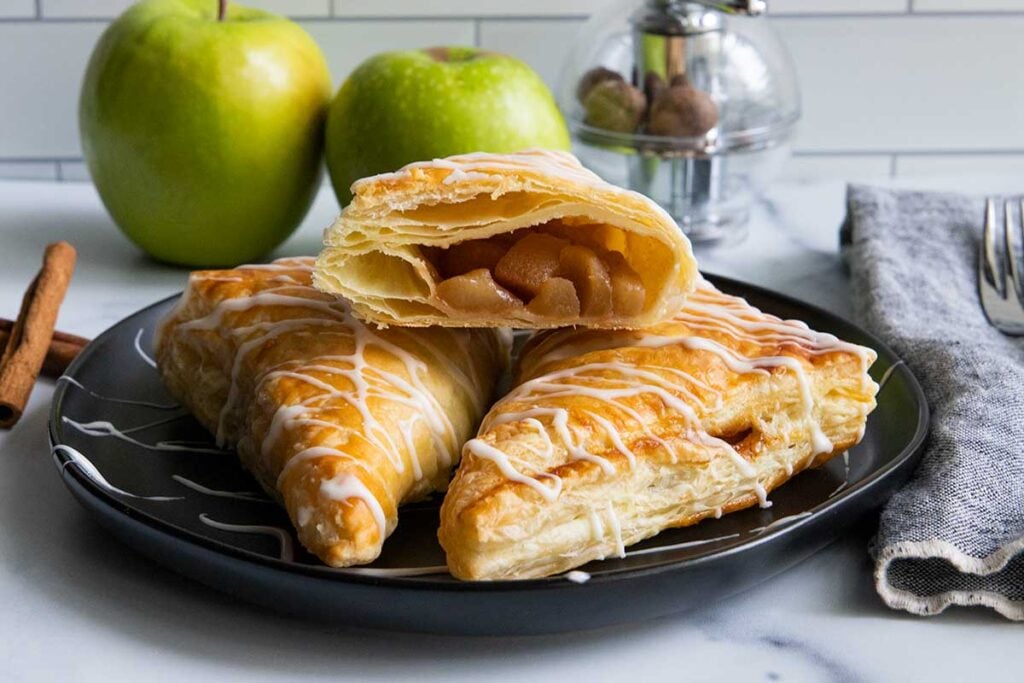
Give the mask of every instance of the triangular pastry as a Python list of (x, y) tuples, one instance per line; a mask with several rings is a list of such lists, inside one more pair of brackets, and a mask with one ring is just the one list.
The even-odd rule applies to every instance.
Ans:
[(536, 150), (512, 154), (470, 154), (408, 165), (396, 172), (358, 180), (351, 188), (355, 197), (325, 234), (325, 247), (317, 260), (314, 285), (323, 291), (345, 296), (362, 319), (383, 325), (546, 328), (580, 324), (600, 328), (631, 328), (654, 324), (677, 310), (696, 282), (697, 267), (688, 241), (668, 214), (648, 197), (606, 183), (566, 152)]
[(508, 335), (492, 330), (371, 328), (352, 316), (347, 302), (315, 290), (310, 283), (313, 259), (282, 259), (271, 264), (193, 273), (179, 304), (159, 328), (156, 358), (167, 387), (224, 446), (236, 448), (241, 461), (271, 495), (283, 503), (303, 545), (330, 566), (345, 566), (370, 562), (378, 556), (385, 538), (396, 528), (398, 505), (444, 489), (463, 443), (472, 434), (508, 361)]
[(780, 320), (703, 282), (671, 320), (646, 329), (631, 331), (557, 330), (534, 335), (520, 355), (517, 384), (486, 416), (477, 437), (466, 444), (460, 466), (443, 502), (440, 536), (452, 574), (462, 579), (516, 579), (552, 575), (600, 558), (622, 555), (628, 546), (670, 527), (684, 526), (757, 504), (767, 505), (766, 494), (802, 470), (821, 464), (860, 441), (878, 387), (866, 372), (877, 356), (873, 351), (812, 330), (801, 322)]

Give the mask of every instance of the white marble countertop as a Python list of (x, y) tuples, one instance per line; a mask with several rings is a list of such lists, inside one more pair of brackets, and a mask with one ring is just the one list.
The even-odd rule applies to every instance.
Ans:
[[(52, 467), (45, 430), (52, 383), (44, 381), (36, 388), (24, 418), (14, 430), (0, 434), (0, 678), (6, 680), (275, 680), (388, 681), (438, 679), (447, 681), (684, 680), (994, 680), (1011, 676), (1023, 642), (1020, 629), (981, 609), (956, 609), (929, 620), (887, 610), (874, 593), (866, 549), (871, 523), (793, 569), (739, 596), (673, 617), (579, 634), (525, 638), (457, 638), (364, 632), (289, 619), (243, 604), (167, 571), (113, 540), (72, 500)], [(182, 288), (185, 272), (148, 261), (113, 227), (89, 184), (0, 182), (0, 316), (13, 317), (46, 243), (65, 238), (79, 247), (79, 264), (58, 324), (63, 330), (92, 337), (131, 312)], [(837, 263), (836, 234), (843, 212), (843, 185), (834, 182), (777, 186), (755, 211), (748, 240), (728, 250), (699, 254), (704, 269), (765, 285), (848, 316), (848, 285)], [(323, 227), (337, 210), (333, 195), (323, 191), (300, 231), (281, 249), (282, 254), (314, 253)], [(1024, 177), (935, 179), (917, 184), (998, 192), (1024, 188)]]

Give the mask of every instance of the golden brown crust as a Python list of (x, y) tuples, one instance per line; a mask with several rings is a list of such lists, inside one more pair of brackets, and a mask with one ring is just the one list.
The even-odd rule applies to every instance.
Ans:
[(560, 572), (609, 555), (669, 527), (687, 525), (764, 501), (768, 492), (804, 469), (820, 464), (859, 441), (878, 388), (866, 373), (875, 356), (872, 351), (761, 313), (742, 301), (702, 284), (674, 319), (648, 329), (632, 331), (559, 330), (537, 334), (521, 353), (516, 388), (492, 408), (475, 439), (464, 447), (463, 460), (444, 500), (440, 537), (453, 575), (468, 579), (529, 578)]
[(351, 316), (347, 304), (310, 287), (311, 259), (289, 259), (262, 266), (194, 273), (178, 306), (160, 327), (156, 357), (167, 386), (225, 446), (235, 447), (243, 464), (269, 492), (284, 504), (304, 546), (334, 567), (371, 562), (397, 523), (397, 509), (402, 503), (445, 488), (460, 447), (476, 426), (507, 359), (507, 341), (498, 330), (372, 330)]
[[(380, 324), (547, 328), (579, 323), (601, 328), (628, 328), (654, 324), (678, 308), (697, 280), (697, 268), (689, 243), (669, 215), (648, 197), (607, 184), (566, 153), (535, 150), (510, 155), (472, 154), (410, 165), (397, 172), (365, 179), (353, 184), (354, 199), (325, 235), (325, 247), (319, 257), (313, 283), (323, 291), (341, 294), (351, 301), (358, 317)], [(640, 310), (607, 311), (569, 318), (540, 315), (523, 304), (504, 311), (462, 310), (439, 294), (437, 264), (429, 255), (471, 241), (497, 239), (527, 229), (541, 230), (610, 257), (617, 253), (642, 281), (645, 293)]]

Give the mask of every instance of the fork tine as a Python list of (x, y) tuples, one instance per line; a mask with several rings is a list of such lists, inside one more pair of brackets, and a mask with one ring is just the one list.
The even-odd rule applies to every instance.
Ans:
[(1007, 279), (1007, 296), (1011, 293), (1019, 306), (1024, 310), (1024, 302), (1021, 297), (1024, 296), (1024, 286), (1021, 279), (1022, 261), (1023, 257), (1018, 249), (1017, 235), (1024, 235), (1024, 197), (1018, 200), (1018, 221), (1015, 225), (1010, 219), (1009, 208), (1007, 210), (1007, 218), (1005, 226), (1005, 242)]
[(995, 200), (991, 198), (986, 199), (983, 238), (981, 247), (982, 269), (986, 282), (998, 291), (1001, 284), (1001, 279), (997, 277), (997, 259), (995, 249), (995, 236), (996, 214)]
[(1008, 200), (1003, 200), (1003, 230), (1001, 251), (997, 243), (996, 248), (1000, 256), (998, 267), (999, 271), (998, 276), (1001, 280), (1000, 290), (1004, 298), (1009, 298), (1011, 293), (1015, 294), (1011, 271), (1012, 264), (1014, 260), (1012, 249), (1012, 233), (1013, 223), (1012, 202)]

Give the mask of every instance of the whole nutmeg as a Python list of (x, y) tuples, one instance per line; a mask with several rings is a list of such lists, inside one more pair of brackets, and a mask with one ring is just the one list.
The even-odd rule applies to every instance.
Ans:
[(586, 72), (581, 78), (577, 87), (577, 97), (581, 103), (583, 102), (594, 86), (605, 81), (624, 81), (623, 77), (618, 73), (605, 67), (595, 67)]
[(646, 129), (648, 133), (655, 135), (679, 137), (702, 137), (718, 123), (718, 109), (716, 104), (708, 94), (693, 87), (683, 80), (660, 91), (652, 103)]
[(677, 73), (670, 78), (669, 85), (672, 86), (692, 86), (686, 73)]
[(636, 130), (645, 112), (646, 106), (646, 98), (640, 90), (622, 80), (605, 80), (593, 86), (583, 101), (585, 113), (584, 120), (587, 124), (597, 128), (623, 133), (629, 133)]
[(657, 96), (667, 85), (663, 77), (655, 71), (648, 71), (645, 76), (644, 81), (644, 92), (649, 102), (653, 102)]

